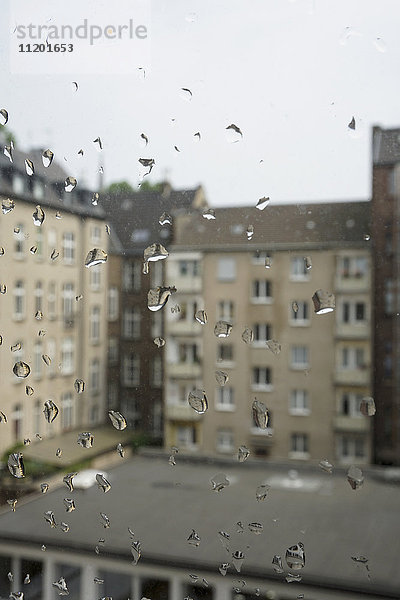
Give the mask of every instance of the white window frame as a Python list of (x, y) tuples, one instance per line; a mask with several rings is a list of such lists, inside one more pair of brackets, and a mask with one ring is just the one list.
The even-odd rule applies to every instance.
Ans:
[(93, 358), (89, 363), (89, 389), (92, 396), (99, 393), (101, 384), (100, 379), (100, 360), (97, 358)]
[[(342, 300), (340, 304), (340, 310), (339, 317), (341, 325), (366, 325), (368, 321), (368, 306), (366, 301), (362, 299), (358, 300), (353, 299), (349, 300)], [(364, 304), (364, 319), (357, 319), (357, 304)], [(345, 308), (346, 304), (348, 307), (348, 320), (345, 320)]]
[(98, 304), (90, 308), (89, 321), (89, 340), (91, 344), (98, 344), (100, 341), (100, 336), (101, 314), (101, 308)]
[(123, 364), (122, 381), (124, 386), (129, 387), (135, 387), (140, 385), (140, 359), (139, 355), (133, 353), (129, 353), (124, 355), (123, 360)]
[(129, 292), (138, 292), (141, 287), (141, 277), (142, 273), (141, 268), (141, 263), (137, 260), (129, 259), (124, 261), (123, 266), (123, 290)]
[(35, 304), (34, 308), (35, 314), (39, 311), (43, 312), (44, 308), (43, 303), (43, 295), (44, 297), (43, 288), (43, 282), (38, 280), (35, 284), (34, 293), (34, 304)]
[(123, 312), (122, 327), (122, 333), (124, 338), (127, 339), (137, 340), (140, 339), (141, 331), (141, 312), (139, 307), (135, 306), (131, 307), (125, 307)]
[(41, 379), (43, 372), (43, 361), (42, 357), (43, 351), (43, 346), (42, 342), (37, 340), (34, 344), (33, 349), (33, 355), (32, 374), (35, 380)]
[[(198, 442), (193, 442), (193, 437), (197, 438), (197, 434), (196, 429), (194, 425), (188, 425), (178, 425), (176, 429), (176, 440), (178, 447), (188, 449), (196, 449), (198, 446)], [(195, 435), (192, 434), (195, 433)]]
[[(217, 351), (216, 364), (219, 366), (225, 366), (225, 368), (231, 368), (235, 365), (235, 361), (234, 357), (235, 357), (234, 345), (230, 343), (221, 343), (217, 344)], [(228, 358), (222, 358), (223, 350), (223, 348), (228, 348), (228, 347), (232, 349), (231, 356), (232, 358), (226, 359)]]
[(217, 452), (230, 454), (235, 450), (234, 441), (234, 432), (230, 429), (218, 429), (216, 433), (216, 448)]
[(200, 261), (196, 259), (180, 259), (178, 262), (178, 273), (179, 277), (191, 277), (191, 278), (200, 276)]
[[(361, 436), (355, 436), (350, 434), (344, 434), (337, 436), (336, 449), (336, 454), (338, 459), (340, 463), (345, 464), (353, 464), (358, 462), (362, 463), (367, 460), (368, 454), (367, 445), (367, 441), (365, 437)], [(362, 442), (363, 448), (364, 451), (362, 455), (356, 455), (356, 448), (358, 440)], [(352, 451), (347, 454), (343, 452), (345, 443), (345, 439), (347, 444)]]
[(108, 350), (107, 348), (108, 364), (110, 366), (114, 366), (118, 364), (119, 350), (119, 341), (117, 337), (109, 337), (108, 340)]
[(101, 288), (101, 265), (95, 265), (90, 269), (89, 276), (89, 285), (90, 289), (92, 292), (96, 292), (100, 290)]
[(75, 346), (74, 341), (72, 337), (67, 337), (62, 339), (61, 346), (61, 375), (69, 375), (73, 373), (75, 369)]
[[(291, 326), (299, 327), (310, 326), (310, 316), (311, 310), (309, 301), (299, 300), (290, 302), (289, 313), (289, 322)], [(293, 309), (293, 303), (296, 302), (298, 306), (297, 313)]]
[[(357, 418), (362, 418), (363, 416), (360, 410), (360, 406), (363, 395), (359, 393), (353, 392), (349, 392), (343, 391), (340, 395), (338, 399), (338, 415), (342, 417)], [(344, 408), (345, 397), (347, 397), (349, 409), (347, 414), (345, 413)]]
[(47, 307), (47, 316), (49, 320), (54, 320), (56, 317), (56, 308), (57, 304), (56, 289), (56, 284), (53, 280), (48, 284)]
[[(340, 370), (363, 370), (367, 368), (366, 359), (366, 352), (364, 347), (356, 346), (342, 346), (340, 353)], [(357, 353), (362, 354), (363, 358), (363, 362), (360, 362)], [(345, 361), (345, 353), (347, 353), (347, 358)]]
[(21, 321), (25, 319), (26, 315), (26, 296), (25, 285), (24, 281), (20, 279), (15, 282), (13, 293), (13, 320), (17, 321)]
[(217, 303), (217, 320), (223, 320), (232, 323), (234, 319), (234, 314), (235, 306), (233, 300), (219, 300)]
[(117, 320), (119, 315), (119, 290), (117, 286), (112, 286), (108, 289), (107, 306), (107, 311), (108, 321), (112, 322)]
[(257, 252), (253, 252), (251, 259), (252, 264), (257, 265), (261, 265), (265, 266), (265, 262), (267, 258), (272, 258), (272, 256), (270, 252), (266, 251), (261, 251)]
[(272, 338), (272, 327), (270, 323), (257, 323), (253, 325), (252, 331), (253, 329), (254, 338), (252, 343), (253, 347), (261, 347), (265, 348), (265, 343), (266, 345), (267, 340)]
[(290, 281), (298, 282), (307, 281), (311, 280), (311, 275), (309, 270), (307, 270), (306, 266), (305, 257), (297, 255), (298, 256), (290, 256), (290, 275), (289, 277)]
[(228, 412), (234, 412), (236, 408), (235, 405), (234, 388), (230, 386), (223, 386), (215, 389), (215, 410), (219, 411)]
[(62, 312), (64, 320), (67, 320), (72, 318), (74, 314), (74, 300), (75, 296), (74, 285), (71, 281), (63, 284), (62, 289)]
[(341, 256), (338, 262), (338, 274), (340, 278), (345, 279), (361, 279), (366, 277), (368, 273), (369, 261), (367, 257), (362, 255), (356, 255), (352, 256)]
[(15, 226), (19, 228), (19, 232), (17, 233), (14, 232), (14, 259), (19, 260), (23, 260), (25, 257), (25, 249), (26, 243), (24, 231), (24, 225), (20, 223)]
[[(310, 364), (310, 359), (309, 350), (308, 346), (300, 345), (292, 345), (290, 349), (290, 368), (296, 370), (303, 370), (309, 368)], [(300, 354), (300, 350), (304, 357), (304, 362), (297, 361), (296, 353)]]
[(273, 302), (272, 289), (272, 281), (269, 279), (256, 279), (252, 281), (251, 296), (251, 302), (254, 304), (270, 304)]
[(309, 391), (302, 389), (292, 389), (289, 395), (289, 414), (296, 416), (307, 416), (311, 414)]
[(72, 232), (64, 232), (63, 235), (62, 247), (63, 257), (63, 263), (66, 265), (71, 265), (75, 264), (76, 256), (76, 247), (75, 234)]
[(236, 266), (236, 260), (234, 257), (226, 256), (220, 256), (217, 260), (217, 281), (221, 282), (226, 283), (232, 282), (236, 280), (237, 271)]
[(63, 430), (68, 430), (73, 428), (75, 424), (74, 398), (72, 392), (69, 391), (62, 394), (61, 399), (61, 418), (62, 426)]
[(153, 357), (152, 366), (152, 370), (151, 374), (152, 378), (151, 382), (152, 386), (158, 388), (162, 387), (163, 383), (163, 369), (162, 360), (161, 356), (157, 355)]
[(310, 455), (310, 441), (308, 433), (294, 432), (290, 434), (290, 445), (289, 458), (303, 460), (309, 459)]
[(101, 243), (101, 229), (99, 225), (95, 225), (91, 227), (90, 236), (91, 244), (98, 245)]
[[(263, 391), (268, 392), (272, 391), (273, 387), (272, 382), (272, 371), (271, 367), (267, 366), (253, 366), (251, 373), (251, 387), (252, 391)], [(256, 373), (258, 373), (258, 377), (256, 377)]]

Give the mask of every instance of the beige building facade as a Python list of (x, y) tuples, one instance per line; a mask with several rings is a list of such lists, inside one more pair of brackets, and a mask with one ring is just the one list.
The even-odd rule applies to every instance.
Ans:
[[(370, 419), (359, 412), (361, 399), (370, 395), (371, 338), (370, 295), (370, 251), (362, 234), (369, 217), (369, 203), (350, 203), (348, 216), (343, 205), (311, 205), (300, 213), (298, 206), (277, 207), (259, 214), (253, 209), (217, 209), (215, 223), (205, 223), (201, 215), (190, 217), (178, 228), (174, 250), (167, 261), (168, 281), (174, 283), (178, 290), (174, 299), (184, 310), (176, 314), (167, 313), (165, 441), (167, 447), (177, 445), (181, 450), (210, 455), (234, 455), (243, 444), (253, 456), (284, 460), (302, 461), (327, 459), (334, 464), (369, 463), (371, 458)], [(337, 306), (332, 313), (315, 315), (312, 298), (317, 289), (334, 292)], [(198, 415), (188, 404), (187, 397), (192, 389), (205, 390), (209, 408), (203, 415)], [(265, 404), (269, 412), (268, 428), (262, 430), (253, 420), (252, 405), (255, 399)], [(224, 338), (216, 337), (213, 326), (221, 320), (233, 325), (230, 335)], [(203, 326), (193, 318), (198, 308), (207, 310), (208, 322)], [(281, 352), (275, 353), (266, 346), (267, 340), (277, 340)], [(254, 220), (254, 239), (246, 240), (246, 226)], [(338, 225), (329, 230), (329, 219), (333, 219)], [(255, 337), (250, 342), (248, 328)]]

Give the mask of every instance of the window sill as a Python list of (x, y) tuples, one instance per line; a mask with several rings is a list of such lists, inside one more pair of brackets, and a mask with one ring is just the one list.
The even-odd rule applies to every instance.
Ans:
[(300, 319), (294, 320), (295, 319), (290, 319), (289, 322), (290, 326), (297, 327), (303, 327), (310, 326), (310, 320), (304, 320)]
[(17, 255), (15, 252), (13, 256), (14, 260), (23, 261), (27, 258), (26, 257), (23, 253), (20, 254), (19, 252)]
[(235, 412), (236, 408), (234, 405), (227, 405), (221, 404), (217, 404), (215, 405), (215, 409), (216, 411), (225, 412)]
[(271, 297), (252, 297), (251, 299), (251, 303), (254, 304), (273, 304), (273, 298)]
[(236, 364), (234, 361), (224, 360), (217, 360), (216, 363), (216, 367), (220, 367), (228, 369), (232, 369), (235, 368)]
[(309, 282), (311, 279), (311, 277), (307, 275), (290, 275), (289, 280), (292, 282)]
[(307, 409), (289, 409), (289, 414), (293, 416), (308, 416), (311, 414), (311, 410)]
[(23, 315), (13, 315), (13, 320), (19, 322), (20, 322), (26, 319), (25, 315), (21, 316)]
[(251, 390), (255, 392), (272, 392), (273, 390), (273, 385), (269, 384), (252, 384), (251, 386)]
[(273, 429), (268, 427), (266, 429), (262, 429), (257, 427), (252, 427), (250, 431), (252, 435), (261, 436), (271, 437), (273, 434)]
[(253, 339), (252, 346), (254, 348), (261, 348), (265, 349), (265, 344), (266, 346), (267, 339), (263, 340), (258, 340), (254, 341)]
[(298, 452), (294, 451), (296, 452), (289, 452), (288, 456), (290, 459), (301, 460), (309, 460), (310, 456), (309, 452)]
[(219, 446), (217, 446), (216, 449), (217, 452), (223, 454), (233, 454), (235, 450), (234, 447), (228, 447), (230, 448)]
[(290, 367), (293, 370), (299, 371), (309, 369), (310, 365), (305, 363), (306, 364), (291, 364)]

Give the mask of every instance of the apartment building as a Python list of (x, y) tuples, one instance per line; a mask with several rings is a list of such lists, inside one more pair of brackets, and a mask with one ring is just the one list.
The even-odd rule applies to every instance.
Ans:
[(149, 273), (143, 273), (143, 254), (145, 249), (155, 242), (163, 244), (168, 250), (173, 238), (175, 220), (180, 215), (187, 215), (206, 206), (205, 196), (201, 187), (188, 190), (173, 190), (168, 183), (164, 183), (160, 190), (142, 191), (121, 197), (117, 195), (105, 195), (102, 201), (111, 230), (109, 251), (110, 255), (110, 286), (108, 292), (108, 318), (109, 322), (108, 343), (108, 406), (121, 410), (133, 430), (147, 434), (155, 440), (161, 440), (163, 436), (163, 355), (165, 348), (154, 343), (155, 338), (164, 338), (164, 311), (152, 312), (147, 307), (148, 289), (169, 283), (165, 273), (164, 261), (150, 263)]
[(373, 250), (374, 274), (374, 327), (373, 331), (375, 352), (375, 365), (373, 381), (374, 396), (379, 399), (380, 408), (374, 420), (374, 459), (377, 464), (400, 465), (400, 322), (399, 318), (400, 308), (400, 172), (400, 129), (384, 129), (374, 126), (372, 145), (372, 201), (371, 242)]
[[(38, 436), (48, 436), (79, 427), (93, 426), (105, 420), (106, 313), (107, 267), (103, 264), (85, 268), (86, 255), (94, 248), (106, 249), (108, 242), (102, 209), (91, 205), (92, 192), (77, 185), (71, 192), (65, 191), (65, 179), (73, 174), (65, 172), (55, 160), (47, 169), (42, 165), (42, 151), (23, 153), (14, 149), (12, 163), (2, 151), (0, 158), (0, 199), (2, 210), (0, 222), (1, 270), (0, 322), (1, 326), (0, 366), (2, 395), (0, 409), (8, 419), (1, 422), (0, 453), (17, 442), (29, 439), (36, 443)], [(43, 411), (46, 400), (52, 400), (60, 412), (51, 424), (46, 421)], [(20, 360), (30, 366), (30, 374), (25, 378), (17, 377), (12, 369)], [(30, 165), (25, 165), (25, 159), (33, 162), (34, 174), (27, 175)], [(84, 391), (81, 384), (77, 393), (77, 378), (84, 382)]]
[[(183, 451), (214, 455), (233, 455), (244, 444), (254, 456), (279, 459), (318, 460), (325, 458), (336, 464), (367, 463), (371, 460), (371, 418), (360, 414), (360, 400), (370, 394), (371, 360), (370, 322), (371, 282), (370, 246), (367, 239), (370, 206), (368, 202), (270, 206), (262, 212), (251, 207), (215, 209), (215, 220), (207, 220), (198, 214), (177, 220), (173, 250), (166, 262), (167, 280), (178, 288), (174, 300), (181, 308), (180, 312), (166, 312), (165, 393), (165, 447), (176, 445)], [(327, 314), (315, 314), (312, 297), (319, 288), (336, 296), (336, 310)], [(204, 390), (208, 400), (208, 411), (198, 414), (188, 403), (188, 393), (194, 389)], [(252, 406), (255, 399), (265, 404), (269, 412), (268, 427), (262, 430), (253, 419)], [(217, 337), (214, 327), (219, 320), (233, 325), (231, 332)], [(209, 321), (203, 325), (193, 315), (199, 310), (205, 310)], [(274, 340), (279, 343), (267, 347), (267, 340)]]

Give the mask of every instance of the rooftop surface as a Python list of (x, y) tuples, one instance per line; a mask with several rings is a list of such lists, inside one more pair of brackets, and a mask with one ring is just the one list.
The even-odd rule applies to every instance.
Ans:
[[(105, 537), (105, 545), (100, 547), (100, 554), (131, 561), (129, 526), (141, 543), (142, 553), (140, 562), (188, 568), (188, 573), (195, 573), (198, 568), (216, 573), (220, 564), (231, 561), (233, 552), (240, 550), (245, 556), (240, 577), (253, 576), (283, 580), (288, 570), (284, 559), (287, 548), (301, 541), (305, 546), (306, 562), (301, 572), (304, 584), (319, 585), (398, 597), (400, 577), (396, 552), (400, 537), (400, 486), (382, 482), (367, 473), (364, 485), (358, 490), (351, 489), (344, 473), (338, 472), (331, 475), (317, 468), (299, 469), (297, 477), (288, 475), (288, 469), (276, 465), (233, 462), (223, 466), (209, 462), (198, 464), (181, 460), (178, 453), (175, 466), (169, 466), (167, 458), (140, 456), (121, 460), (120, 466), (107, 470), (112, 488), (107, 494), (94, 486), (89, 489), (69, 491), (65, 486), (22, 502), (13, 514), (8, 507), (0, 515), (0, 539), (93, 554), (100, 537)], [(59, 527), (52, 529), (43, 517), (44, 511), (53, 510), (58, 524), (62, 519), (70, 525), (69, 534), (63, 533)], [(231, 484), (219, 492), (213, 491), (210, 481), (218, 472), (223, 472)], [(270, 564), (275, 553), (281, 555), (286, 573), (277, 575)], [(263, 484), (271, 485), (266, 500), (256, 501), (256, 489)], [(193, 528), (201, 538), (199, 548), (189, 545), (187, 540)], [(76, 511), (67, 514), (63, 505), (64, 497), (75, 499)], [(229, 552), (224, 548), (218, 536), (219, 531), (230, 533)], [(264, 528), (259, 536), (249, 531), (248, 523), (259, 522)], [(104, 530), (100, 518), (100, 511), (110, 518), (110, 528)], [(365, 556), (368, 560), (369, 573), (364, 564), (355, 562), (351, 556)], [(82, 458), (88, 450), (82, 449)], [(229, 572), (235, 574), (232, 565)]]

